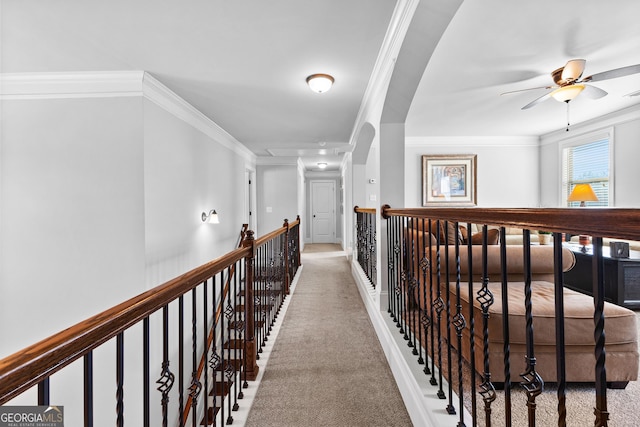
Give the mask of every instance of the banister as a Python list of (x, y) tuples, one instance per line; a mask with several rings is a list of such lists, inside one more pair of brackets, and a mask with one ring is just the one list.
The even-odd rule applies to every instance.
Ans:
[(251, 248), (244, 247), (235, 250), (111, 308), (89, 318), (54, 335), (0, 360), (0, 406), (81, 357), (176, 299), (178, 295), (186, 293), (208, 278), (224, 270), (227, 266), (251, 255)]
[(292, 222), (288, 222), (281, 227), (267, 234), (260, 237), (255, 240), (255, 246), (259, 246), (270, 240), (271, 240), (280, 235), (285, 233), (292, 228), (300, 224), (300, 220), (299, 215), (296, 220)]
[(545, 230), (553, 232), (568, 233), (576, 235), (583, 234), (628, 240), (640, 240), (640, 210), (624, 208), (470, 208), (409, 208), (395, 209), (385, 205), (382, 209), (381, 214), (384, 219), (394, 216), (407, 216), (419, 218), (437, 218), (443, 220), (487, 224), (501, 226)]
[(359, 206), (355, 206), (354, 208), (354, 212), (357, 213), (363, 213), (376, 214), (377, 211), (376, 208), (360, 208)]

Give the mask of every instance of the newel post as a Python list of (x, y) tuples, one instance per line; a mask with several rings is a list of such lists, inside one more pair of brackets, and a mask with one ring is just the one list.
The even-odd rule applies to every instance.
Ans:
[(289, 225), (288, 219), (285, 218), (283, 226), (285, 228), (284, 247), (284, 278), (283, 282), (285, 295), (290, 295), (290, 253), (289, 248), (290, 244)]
[(246, 279), (245, 284), (244, 307), (245, 323), (246, 379), (253, 382), (257, 378), (259, 367), (256, 362), (257, 351), (256, 346), (255, 339), (254, 288), (254, 262), (256, 250), (255, 245), (254, 231), (247, 229), (243, 243), (243, 247), (251, 247), (251, 254), (245, 260), (245, 271)]

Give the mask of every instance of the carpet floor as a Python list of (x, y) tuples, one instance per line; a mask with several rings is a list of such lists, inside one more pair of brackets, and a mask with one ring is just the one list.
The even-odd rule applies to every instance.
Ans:
[(293, 294), (245, 425), (250, 426), (412, 426), (411, 422), (385, 357), (352, 276), (348, 259), (338, 245), (308, 244), (302, 254), (303, 270)]

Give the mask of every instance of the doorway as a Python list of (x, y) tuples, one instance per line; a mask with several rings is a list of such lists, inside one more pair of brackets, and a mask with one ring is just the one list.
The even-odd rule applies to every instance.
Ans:
[(335, 233), (336, 229), (335, 222), (335, 181), (311, 181), (311, 227), (312, 243), (336, 243)]

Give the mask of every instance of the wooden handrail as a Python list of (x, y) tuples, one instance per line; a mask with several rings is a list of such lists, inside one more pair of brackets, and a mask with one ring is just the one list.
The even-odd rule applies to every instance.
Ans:
[(361, 208), (357, 206), (354, 207), (354, 212), (357, 213), (363, 213), (376, 214), (377, 211), (376, 208)]
[(261, 245), (270, 240), (271, 240), (280, 235), (283, 234), (294, 227), (300, 224), (299, 216), (295, 221), (288, 223), (288, 226), (285, 225), (284, 226), (256, 239), (255, 246), (257, 247)]
[(216, 274), (238, 261), (251, 255), (251, 248), (244, 247), (235, 250), (141, 294), (85, 320), (69, 328), (0, 360), (0, 406), (71, 363), (155, 312)]
[(384, 205), (381, 214), (384, 219), (394, 216), (406, 216), (418, 218), (431, 218), (452, 221), (460, 221), (509, 227), (514, 227), (574, 234), (586, 234), (594, 236), (614, 238), (629, 240), (640, 240), (640, 209), (612, 208), (493, 208), (489, 209), (479, 208), (409, 208), (395, 209)]

